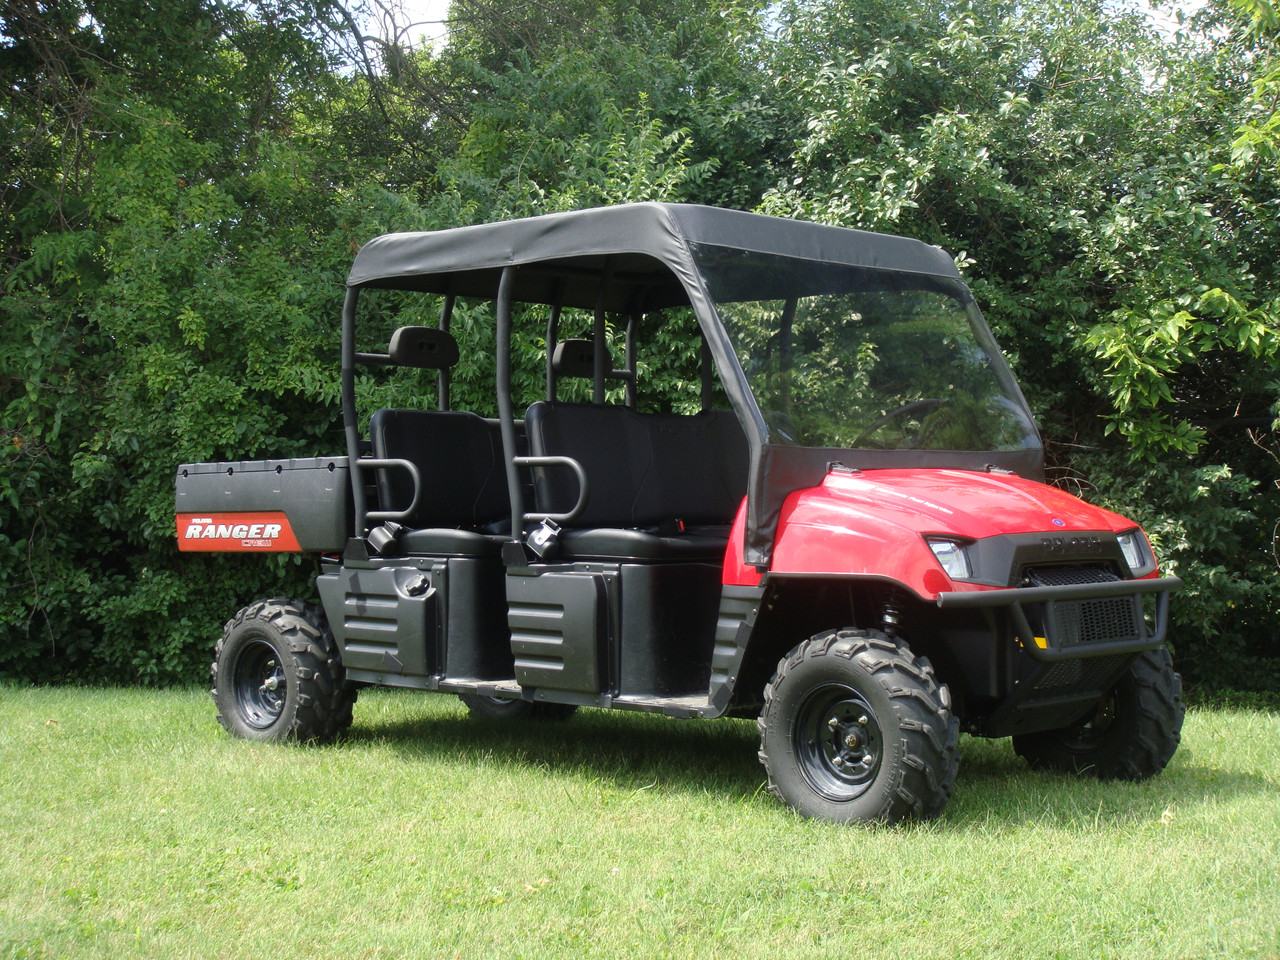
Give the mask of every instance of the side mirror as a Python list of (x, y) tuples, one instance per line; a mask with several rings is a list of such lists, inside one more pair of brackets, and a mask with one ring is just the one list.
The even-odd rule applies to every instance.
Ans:
[(391, 338), (387, 354), (395, 365), (432, 369), (446, 369), (456, 364), (460, 358), (456, 339), (448, 331), (422, 326), (407, 326), (396, 329)]

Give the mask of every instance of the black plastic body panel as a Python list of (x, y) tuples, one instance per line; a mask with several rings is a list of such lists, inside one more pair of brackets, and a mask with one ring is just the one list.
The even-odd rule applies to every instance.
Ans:
[(590, 694), (603, 693), (602, 677), (606, 674), (601, 664), (608, 651), (609, 602), (603, 573), (579, 571), (568, 572), (546, 571), (533, 576), (511, 573), (507, 575), (508, 616), (516, 680), (521, 686)]
[(364, 568), (343, 567), (337, 573), (323, 574), (316, 581), (328, 620), (342, 651), (343, 664), (349, 672), (371, 671), (377, 674), (425, 677), (438, 671), (440, 657), (436, 631), (444, 585), (444, 562), (434, 566), (393, 565)]
[(507, 577), (508, 612), (517, 683), (537, 691), (538, 698), (555, 699), (554, 691), (594, 697), (599, 705), (653, 704), (679, 699), (694, 713), (707, 709), (720, 594), (720, 566), (710, 563), (581, 563), (516, 568)]
[(619, 672), (618, 687), (620, 694), (659, 697), (679, 697), (708, 694), (720, 591), (721, 568), (712, 564), (623, 564), (621, 568), (621, 640), (618, 653)]
[(507, 619), (507, 603), (505, 589), (505, 572), (500, 560), (451, 558), (447, 562), (447, 580), (444, 639), (444, 674), (450, 678), (484, 681), (508, 681), (514, 679), (514, 662)]

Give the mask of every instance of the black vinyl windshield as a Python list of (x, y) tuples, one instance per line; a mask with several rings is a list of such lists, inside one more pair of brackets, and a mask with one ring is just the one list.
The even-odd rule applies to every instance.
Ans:
[(946, 278), (809, 261), (702, 245), (693, 251), (768, 431), (768, 443), (807, 447), (880, 450), (1012, 451), (1039, 445), (1036, 433), (1012, 378), (964, 285)]

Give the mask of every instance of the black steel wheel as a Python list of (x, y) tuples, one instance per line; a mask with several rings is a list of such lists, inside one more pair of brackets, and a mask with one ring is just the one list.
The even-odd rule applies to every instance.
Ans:
[(760, 758), (768, 774), (769, 791), (805, 816), (842, 822), (926, 819), (939, 815), (951, 794), (958, 763), (958, 722), (951, 710), (949, 690), (937, 681), (928, 659), (913, 656), (906, 644), (877, 632), (848, 629), (818, 634), (796, 647), (783, 659), (765, 691), (765, 704), (758, 723), (761, 734)]
[(859, 796), (873, 785), (883, 759), (883, 736), (877, 716), (865, 697), (854, 688), (844, 683), (829, 683), (817, 686), (801, 704), (797, 712), (794, 732), (795, 748), (800, 770), (812, 789), (827, 799), (837, 802)]
[(251, 727), (261, 730), (269, 728), (278, 722), (288, 696), (288, 682), (283, 663), (283, 654), (270, 642), (255, 639), (245, 643), (234, 662), (234, 673), (230, 680), (235, 712)]
[(346, 680), (334, 638), (319, 610), (281, 597), (249, 604), (227, 623), (211, 668), (212, 694), (218, 709), (218, 720), (231, 734), (253, 740), (327, 740), (350, 727), (356, 688)]
[(1174, 671), (1169, 650), (1162, 648), (1141, 654), (1114, 688), (1106, 694), (1085, 717), (1066, 728), (1013, 736), (1014, 750), (1034, 769), (1090, 775), (1102, 780), (1142, 781), (1161, 773), (1176, 751), (1185, 714), (1180, 676)]
[(473, 718), (484, 720), (518, 721), (525, 720), (567, 720), (577, 711), (577, 705), (508, 699), (470, 694), (460, 694), (459, 698), (464, 704)]

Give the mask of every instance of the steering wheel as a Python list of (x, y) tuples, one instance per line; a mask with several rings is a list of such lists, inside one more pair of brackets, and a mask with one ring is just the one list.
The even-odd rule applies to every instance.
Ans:
[[(857, 447), (883, 427), (896, 419), (925, 410), (941, 409), (950, 405), (950, 401), (939, 398), (923, 398), (902, 405), (876, 419), (853, 440), (852, 446)], [(908, 448), (912, 447), (919, 437), (911, 437), (911, 443)]]

